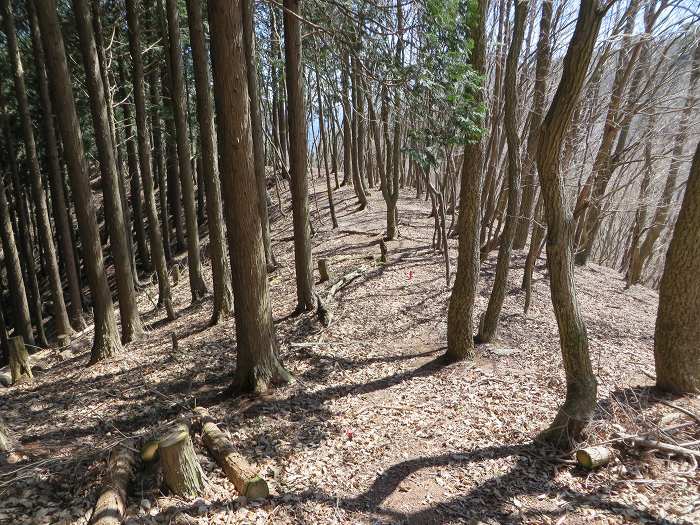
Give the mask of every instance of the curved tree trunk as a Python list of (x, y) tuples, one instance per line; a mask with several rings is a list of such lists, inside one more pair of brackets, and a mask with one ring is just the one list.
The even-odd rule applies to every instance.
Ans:
[(193, 303), (203, 298), (207, 291), (201, 272), (201, 264), (197, 218), (195, 203), (194, 184), (190, 160), (191, 156), (190, 146), (187, 133), (187, 118), (183, 72), (184, 68), (180, 44), (179, 25), (179, 18), (176, 0), (166, 0), (166, 9), (168, 25), (169, 46), (171, 70), (170, 75), (172, 89), (171, 93), (175, 120), (175, 129), (183, 203), (185, 211), (185, 222), (187, 234), (187, 247), (190, 289)]
[(528, 8), (528, 0), (516, 1), (513, 36), (506, 61), (505, 82), (505, 130), (508, 148), (508, 204), (504, 228), (500, 240), (499, 252), (493, 286), (486, 311), (479, 327), (478, 341), (482, 343), (489, 342), (495, 337), (507, 287), (513, 241), (516, 231), (520, 206), (520, 179), (521, 175), (520, 142), (517, 115), (518, 96), (517, 79), (518, 60), (522, 44)]
[(34, 3), (44, 41), (45, 53), (53, 103), (57, 116), (74, 197), (85, 262), (94, 310), (95, 333), (90, 362), (94, 363), (121, 350), (110, 292), (106, 277), (93, 197), (91, 193), (80, 128), (62, 36), (58, 20), (55, 0), (41, 0)]
[(235, 393), (248, 391), (259, 392), (266, 390), (271, 383), (287, 381), (290, 377), (279, 361), (277, 355), (278, 348), (273, 324), (263, 246), (261, 220), (256, 199), (249, 198), (257, 191), (253, 160), (253, 145), (250, 126), (242, 21), (241, 0), (208, 0), (211, 33), (214, 88), (217, 116), (222, 194), (228, 204), (224, 209), (227, 225), (234, 295), (237, 354), (237, 365), (230, 391)]
[(208, 55), (205, 42), (202, 18), (201, 0), (188, 0), (187, 4), (196, 91), (197, 116), (200, 130), (199, 134), (203, 176), (205, 189), (212, 268), (214, 297), (212, 324), (217, 323), (222, 316), (227, 317), (232, 311), (233, 302), (229, 262), (225, 244), (226, 234), (223, 218), (218, 168), (215, 155), (212, 102), (210, 96), (210, 81), (208, 69)]
[[(473, 311), (479, 276), (479, 262), (480, 203), (483, 179), (483, 138), (478, 136), (478, 140), (473, 140), (465, 144), (460, 182), (460, 202), (458, 220), (459, 243), (455, 281), (449, 300), (447, 327), (447, 357), (451, 359), (474, 358)], [(472, 32), (474, 44), (471, 61), (471, 66), (476, 73), (484, 75), (486, 64), (485, 55), (487, 43), (485, 29), (488, 0), (478, 0), (478, 17), (474, 19)], [(484, 87), (474, 93), (474, 103), (478, 104), (484, 100)]]
[(115, 151), (110, 134), (105, 87), (102, 83), (92, 25), (91, 14), (86, 0), (73, 0), (73, 9), (78, 30), (93, 123), (100, 164), (105, 213), (109, 218), (107, 222), (110, 233), (112, 256), (115, 268), (118, 297), (121, 316), (122, 342), (129, 343), (143, 336), (143, 326), (138, 311), (134, 286), (135, 278), (132, 272), (131, 258), (126, 233), (126, 228), (119, 188), (117, 168), (114, 155)]
[(660, 390), (676, 393), (698, 393), (700, 389), (700, 305), (700, 230), (700, 142), (696, 149), (681, 207), (667, 254), (664, 270), (659, 289), (659, 306), (656, 324), (654, 349), (656, 374), (656, 385)]
[(43, 186), (28, 101), (21, 58), (18, 46), (10, 0), (2, 0), (2, 14), (8, 49), (13, 70), (15, 93), (17, 98), (27, 159), (29, 165), (30, 183), (33, 204), (36, 211), (38, 235), (45, 262), (45, 269), (48, 275), (53, 307), (54, 328), (58, 335), (69, 335), (73, 333), (68, 316), (63, 296), (60, 274), (53, 241), (45, 192)]
[(581, 91), (604, 13), (598, 0), (582, 0), (575, 29), (563, 63), (563, 73), (552, 103), (541, 127), (538, 142), (537, 163), (547, 224), (547, 262), (549, 271), (552, 302), (559, 329), (561, 347), (567, 388), (565, 401), (549, 428), (541, 434), (539, 438), (558, 446), (568, 447), (580, 437), (592, 416), (596, 403), (597, 383), (591, 367), (586, 328), (580, 312), (574, 282), (572, 243), (573, 215), (566, 202), (564, 183), (561, 173), (559, 160), (565, 135)]

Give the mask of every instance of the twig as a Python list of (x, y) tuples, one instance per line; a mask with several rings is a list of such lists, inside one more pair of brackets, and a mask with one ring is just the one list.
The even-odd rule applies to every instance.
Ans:
[(661, 399), (657, 398), (658, 402), (669, 407), (674, 409), (682, 413), (687, 415), (693, 419), (700, 425), (700, 416), (697, 414), (689, 410), (669, 402)]

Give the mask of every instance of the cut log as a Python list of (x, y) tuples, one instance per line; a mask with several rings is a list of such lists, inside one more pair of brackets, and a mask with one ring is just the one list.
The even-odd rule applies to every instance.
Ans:
[(172, 493), (182, 497), (191, 498), (200, 495), (203, 489), (203, 473), (193, 446), (188, 427), (183, 424), (178, 424), (160, 441), (158, 449), (165, 483)]
[(320, 278), (320, 282), (324, 282), (329, 281), (330, 277), (330, 264), (328, 260), (324, 258), (318, 260), (318, 267)]
[(603, 446), (596, 446), (583, 449), (577, 451), (576, 456), (578, 463), (585, 468), (591, 470), (607, 464), (612, 458), (612, 454), (611, 450)]
[(235, 449), (232, 443), (219, 429), (206, 409), (199, 407), (194, 410), (201, 422), (203, 442), (214, 458), (241, 495), (245, 496), (250, 499), (266, 498), (269, 494), (269, 489), (266, 481), (261, 477), (256, 469), (247, 462)]
[(123, 521), (127, 505), (127, 488), (130, 480), (134, 474), (137, 461), (134, 442), (129, 440), (113, 450), (109, 463), (109, 473), (103, 488), (95, 506), (90, 523), (94, 525), (119, 525)]
[(10, 350), (9, 361), (12, 380), (12, 384), (16, 384), (20, 380), (33, 378), (28, 353), (25, 345), (22, 336), (17, 336), (10, 338)]
[(10, 433), (7, 427), (2, 419), (0, 417), (0, 453), (8, 453), (13, 451), (15, 446), (14, 440), (10, 437)]

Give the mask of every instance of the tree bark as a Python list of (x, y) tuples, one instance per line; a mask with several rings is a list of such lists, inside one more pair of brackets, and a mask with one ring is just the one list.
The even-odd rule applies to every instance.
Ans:
[(215, 101), (217, 116), (222, 194), (227, 205), (224, 209), (226, 219), (231, 262), (237, 349), (237, 365), (230, 393), (266, 391), (271, 383), (287, 381), (291, 378), (278, 359), (277, 352), (278, 348), (273, 324), (262, 238), (261, 220), (257, 203), (257, 184), (254, 171), (253, 146), (250, 125), (242, 18), (241, 0), (208, 0), (210, 22)]
[(204, 487), (204, 475), (191, 440), (188, 427), (184, 425), (176, 425), (159, 443), (160, 462), (165, 483), (172, 493), (180, 497), (192, 498), (200, 495)]
[(131, 258), (126, 235), (127, 232), (119, 189), (117, 167), (114, 155), (115, 151), (110, 134), (105, 87), (102, 83), (90, 11), (86, 0), (73, 0), (73, 9), (79, 35), (96, 143), (99, 155), (105, 213), (109, 218), (107, 225), (109, 229), (113, 261), (115, 268), (118, 297), (121, 316), (122, 342), (127, 343), (137, 340), (143, 335), (144, 328), (138, 311), (134, 286), (135, 278), (132, 272)]
[(165, 256), (156, 206), (151, 168), (151, 151), (150, 138), (146, 123), (146, 114), (143, 61), (141, 51), (141, 32), (138, 11), (138, 0), (126, 0), (127, 19), (129, 38), (129, 46), (132, 59), (132, 71), (137, 132), (138, 140), (138, 151), (147, 213), (148, 217), (152, 256), (158, 277), (159, 289), (159, 304), (165, 305), (168, 318), (172, 320), (175, 316), (172, 305), (172, 299)]
[(294, 245), (298, 311), (312, 311), (315, 305), (309, 218), (307, 160), (307, 135), (304, 105), (304, 97), (302, 63), (302, 47), (300, 23), (296, 16), (299, 12), (299, 0), (285, 0), (284, 25), (286, 76), (288, 101), (289, 143), (290, 171), (291, 180), (290, 185), (292, 197), (294, 236)]
[(542, 124), (538, 140), (537, 163), (547, 224), (547, 262), (549, 271), (552, 302), (559, 329), (562, 354), (567, 387), (565, 401), (549, 428), (538, 437), (557, 446), (568, 447), (580, 437), (592, 416), (596, 401), (597, 384), (591, 365), (586, 328), (580, 312), (575, 288), (573, 268), (572, 235), (573, 217), (565, 199), (565, 190), (559, 162), (564, 138), (582, 88), (602, 19), (605, 13), (598, 0), (582, 0), (575, 29), (564, 60), (562, 76), (552, 103)]
[(109, 472), (96, 504), (90, 521), (90, 525), (121, 525), (125, 516), (127, 507), (127, 488), (136, 468), (137, 456), (133, 451), (135, 444), (130, 440), (123, 443), (112, 452), (108, 466)]
[[(484, 148), (483, 139), (480, 135), (474, 140), (469, 141), (464, 145), (460, 185), (460, 203), (458, 217), (459, 244), (455, 282), (449, 299), (447, 335), (448, 344), (447, 357), (454, 360), (474, 357), (473, 309), (478, 286), (480, 263), (479, 257), (480, 245), (479, 241), (480, 225), (480, 203), (483, 179), (483, 164)], [(485, 28), (487, 13), (488, 0), (479, 0), (472, 26), (472, 36), (474, 44), (471, 59), (472, 69), (478, 74), (484, 75), (486, 66), (486, 35)], [(484, 86), (474, 93), (474, 103), (478, 104), (484, 101)]]
[(64, 156), (67, 164), (75, 201), (84, 256), (93, 304), (95, 329), (95, 337), (92, 349), (90, 363), (94, 363), (121, 350), (111, 296), (106, 276), (94, 202), (91, 192), (81, 133), (62, 36), (58, 20), (55, 0), (43, 0), (34, 3), (43, 37), (51, 91), (64, 147)]
[(484, 344), (492, 341), (496, 334), (507, 287), (513, 241), (516, 233), (520, 203), (520, 185), (521, 171), (519, 126), (517, 120), (518, 95), (517, 80), (518, 61), (522, 45), (529, 2), (525, 0), (515, 0), (515, 13), (513, 35), (506, 62), (504, 100), (505, 98), (504, 123), (508, 150), (508, 204), (504, 228), (500, 240), (499, 252), (493, 286), (485, 314), (479, 326), (478, 341)]
[(210, 81), (208, 69), (208, 57), (202, 20), (202, 8), (200, 0), (188, 0), (187, 4), (196, 91), (197, 113), (200, 131), (199, 135), (203, 176), (206, 194), (206, 200), (212, 268), (214, 297), (214, 308), (211, 323), (216, 324), (220, 318), (230, 316), (233, 300), (231, 286), (231, 277), (228, 256), (225, 243), (226, 236), (225, 225), (223, 218), (220, 187), (214, 142), (213, 113), (210, 95)]
[(36, 211), (39, 240), (43, 254), (50, 287), (53, 309), (54, 328), (58, 335), (69, 335), (73, 333), (68, 316), (64, 300), (60, 275), (52, 235), (45, 192), (43, 185), (27, 96), (27, 91), (24, 79), (24, 73), (17, 38), (10, 0), (2, 0), (2, 14), (8, 49), (13, 70), (15, 94), (17, 99), (26, 155), (29, 166), (31, 194), (34, 207)]
[(187, 243), (190, 290), (193, 302), (199, 301), (208, 292), (202, 276), (197, 218), (195, 203), (194, 185), (190, 160), (191, 156), (190, 146), (187, 133), (187, 116), (185, 98), (183, 70), (184, 70), (180, 42), (177, 0), (166, 0), (166, 9), (168, 24), (169, 48), (171, 69), (170, 74), (174, 115), (180, 178), (185, 216), (185, 223), (187, 234)]
[(698, 144), (693, 160), (683, 200), (669, 248), (667, 252), (665, 266), (659, 289), (659, 306), (655, 330), (655, 343), (654, 348), (656, 375), (656, 385), (660, 390), (675, 393), (696, 393), (700, 391), (700, 348), (697, 343), (700, 339), (700, 281), (697, 277), (700, 271), (700, 181), (700, 144)]

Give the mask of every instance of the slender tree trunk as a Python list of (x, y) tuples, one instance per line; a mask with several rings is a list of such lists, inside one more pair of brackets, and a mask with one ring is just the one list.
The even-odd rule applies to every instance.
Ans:
[(486, 312), (479, 327), (478, 341), (482, 343), (490, 342), (496, 335), (499, 319), (506, 293), (513, 242), (516, 232), (520, 202), (520, 182), (521, 172), (519, 126), (517, 120), (518, 93), (517, 86), (517, 77), (518, 61), (524, 36), (525, 22), (529, 5), (527, 0), (515, 0), (515, 14), (513, 36), (506, 61), (505, 82), (505, 130), (508, 148), (508, 205), (503, 233), (500, 238), (499, 252), (494, 281)]
[(36, 211), (38, 235), (46, 266), (52, 299), (54, 327), (57, 334), (69, 335), (73, 333), (68, 316), (63, 296), (60, 274), (53, 241), (45, 193), (43, 185), (29, 108), (21, 58), (18, 46), (10, 0), (2, 0), (2, 12), (8, 50), (13, 69), (15, 93), (17, 98), (27, 159), (29, 165), (30, 183), (33, 204)]
[(294, 242), (298, 311), (311, 311), (315, 306), (309, 218), (307, 162), (307, 137), (304, 104), (303, 76), (301, 55), (302, 51), (301, 32), (299, 20), (295, 15), (299, 13), (299, 0), (284, 0), (284, 27), (286, 76), (288, 100), (290, 173), (291, 177), (290, 187), (292, 195), (294, 234)]
[(169, 319), (175, 318), (168, 274), (155, 201), (151, 168), (151, 153), (150, 138), (146, 123), (146, 115), (143, 60), (141, 50), (141, 35), (138, 0), (126, 0), (129, 47), (132, 59), (132, 71), (138, 145), (138, 150), (150, 236), (152, 256), (158, 278), (159, 290), (159, 304), (164, 305)]
[(697, 276), (700, 272), (700, 182), (700, 144), (697, 145), (681, 207), (667, 254), (664, 270), (659, 289), (659, 306), (656, 324), (654, 350), (656, 374), (656, 385), (660, 390), (676, 393), (696, 393), (700, 391), (700, 348), (697, 343), (700, 339), (700, 280)]
[(329, 211), (333, 229), (338, 228), (338, 224), (335, 212), (335, 208), (332, 189), (329, 169), (327, 149), (325, 127), (323, 109), (323, 101), (321, 93), (320, 78), (318, 67), (318, 62), (315, 65), (316, 88), (319, 107), (318, 119), (319, 125), (320, 137), (323, 154), (326, 182), (327, 195), (329, 204)]
[(39, 88), (39, 92), (42, 110), (42, 128), (47, 157), (47, 164), (53, 208), (53, 216), (59, 242), (60, 257), (64, 266), (70, 299), (69, 308), (69, 314), (72, 325), (75, 330), (82, 331), (86, 326), (82, 311), (82, 295), (75, 254), (73, 249), (70, 218), (69, 219), (70, 206), (63, 189), (63, 184), (54, 119), (54, 114), (49, 92), (48, 80), (46, 74), (42, 40), (32, 0), (28, 4), (31, 25), (32, 39), (32, 48)]
[(535, 80), (527, 141), (527, 149), (523, 161), (522, 188), (523, 192), (519, 215), (518, 227), (514, 241), (514, 248), (521, 251), (526, 244), (533, 213), (533, 207), (537, 186), (535, 175), (535, 159), (537, 148), (537, 140), (545, 106), (547, 83), (551, 59), (550, 35), (552, 19), (553, 5), (552, 0), (543, 0), (536, 54)]
[(552, 103), (542, 124), (538, 140), (537, 163), (547, 223), (547, 262), (549, 271), (552, 302), (559, 329), (562, 354), (567, 388), (565, 401), (549, 428), (539, 438), (559, 446), (569, 446), (579, 438), (590, 420), (596, 403), (597, 383), (591, 367), (586, 328), (579, 309), (574, 280), (572, 244), (573, 216), (566, 204), (564, 182), (560, 172), (559, 160), (565, 135), (583, 86), (595, 43), (605, 11), (597, 0), (582, 0), (575, 29), (564, 60), (562, 76)]
[(264, 254), (261, 219), (257, 200), (249, 197), (257, 192), (249, 114), (241, 0), (208, 0), (212, 47), (212, 58), (221, 170), (222, 194), (228, 204), (224, 209), (226, 216), (234, 295), (236, 326), (237, 360), (231, 392), (261, 392), (267, 390), (271, 384), (289, 381), (290, 377), (277, 357), (278, 348), (273, 324)]
[(194, 185), (190, 160), (191, 155), (187, 132), (187, 119), (183, 73), (184, 69), (180, 43), (178, 13), (176, 0), (166, 0), (166, 7), (168, 26), (170, 61), (171, 67), (170, 76), (172, 88), (171, 92), (174, 112), (175, 128), (183, 203), (185, 211), (185, 222), (187, 234), (187, 243), (190, 289), (193, 303), (203, 298), (207, 291), (201, 272), (201, 266), (198, 228), (195, 204)]
[[(473, 310), (479, 277), (480, 259), (479, 261), (480, 203), (483, 181), (483, 164), (484, 148), (483, 139), (480, 135), (464, 145), (460, 187), (460, 205), (458, 215), (459, 246), (455, 281), (449, 301), (447, 335), (448, 344), (447, 357), (454, 360), (474, 357)], [(488, 0), (479, 0), (477, 7), (478, 11), (471, 26), (472, 30), (473, 46), (471, 61), (472, 70), (484, 76), (486, 65), (486, 34), (485, 30)], [(479, 104), (485, 99), (483, 86), (474, 93), (474, 103)]]
[(201, 0), (188, 0), (187, 5), (195, 80), (197, 112), (200, 131), (199, 135), (202, 164), (202, 174), (207, 195), (206, 200), (213, 279), (214, 303), (212, 324), (217, 323), (222, 316), (227, 317), (231, 313), (233, 300), (229, 262), (225, 244), (226, 234), (222, 211), (221, 195), (214, 139), (212, 102), (210, 96), (210, 80), (208, 68), (208, 54), (206, 46), (202, 18)]
[(254, 147), (254, 158), (256, 178), (258, 185), (258, 203), (262, 220), (263, 240), (268, 271), (273, 271), (277, 265), (271, 246), (271, 238), (269, 218), (267, 207), (267, 189), (265, 171), (264, 139), (262, 118), (260, 108), (261, 104), (258, 83), (257, 61), (254, 28), (254, 17), (253, 0), (243, 0), (243, 24), (245, 44), (245, 50), (247, 69), (248, 89), (250, 100), (251, 122)]
[(109, 116), (107, 110), (107, 101), (100, 71), (90, 12), (87, 0), (73, 0), (73, 9), (79, 36), (97, 148), (99, 157), (105, 212), (110, 217), (107, 222), (110, 236), (112, 256), (115, 268), (118, 297), (121, 316), (122, 342), (129, 343), (143, 336), (143, 326), (138, 311), (134, 286), (135, 278), (132, 272), (131, 258), (127, 240), (125, 223), (118, 183), (118, 175), (109, 125)]
[(54, 107), (56, 111), (74, 197), (84, 256), (93, 305), (95, 328), (95, 335), (90, 362), (94, 363), (121, 350), (111, 296), (105, 271), (94, 202), (89, 185), (87, 165), (84, 153), (82, 138), (63, 41), (57, 15), (56, 0), (42, 0), (34, 3), (43, 37), (47, 67)]

